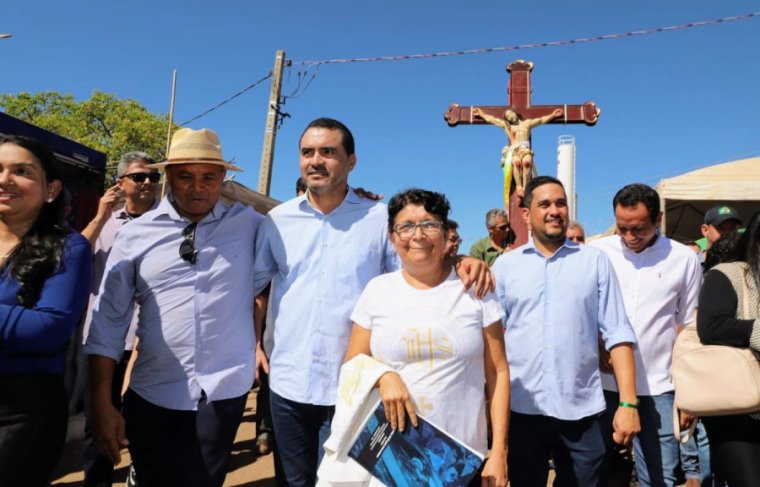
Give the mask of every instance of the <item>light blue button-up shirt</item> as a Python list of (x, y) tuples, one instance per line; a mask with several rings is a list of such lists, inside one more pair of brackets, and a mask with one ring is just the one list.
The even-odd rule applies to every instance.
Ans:
[(601, 332), (607, 350), (619, 343), (635, 343), (635, 335), (627, 319), (618, 283), (607, 257), (597, 249), (568, 241), (549, 258), (543, 257), (531, 240), (526, 244), (499, 257), (492, 268), (497, 284), (497, 293), (506, 311), (505, 340), (510, 369), (512, 410), (524, 414), (544, 415), (564, 420), (577, 420), (603, 411), (605, 407), (599, 368), (598, 333)]
[(377, 275), (400, 268), (400, 261), (387, 236), (387, 205), (359, 197), (350, 189), (343, 202), (329, 214), (324, 214), (312, 207), (305, 195), (290, 200), (273, 209), (263, 221), (257, 237), (254, 279), (257, 294), (272, 279), (270, 310), (274, 331), (274, 343), (270, 359), (270, 388), (284, 398), (304, 404), (335, 405), (339, 369), (343, 361), (351, 331), (350, 314), (367, 282)]
[[(93, 259), (89, 301), (82, 332), (82, 344), (86, 341), (92, 319), (93, 307), (97, 298), (109, 253), (120, 228), (134, 219), (126, 210), (125, 206), (118, 210), (114, 211), (104, 225), (93, 246)], [(134, 345), (134, 335), (137, 324), (138, 313), (135, 313), (123, 349), (131, 351)], [(160, 202), (157, 198), (149, 210), (155, 209)]]
[(191, 223), (179, 215), (168, 199), (163, 199), (157, 208), (124, 226), (117, 236), (108, 259), (84, 353), (104, 356), (117, 360), (121, 357), (135, 302), (139, 304), (138, 355), (130, 380), (130, 388), (154, 405), (177, 410), (195, 410), (203, 390), (210, 401), (232, 398), (245, 394), (252, 386), (255, 351), (255, 336), (253, 322), (253, 285), (251, 279), (256, 231), (263, 217), (248, 207), (237, 204), (229, 207), (220, 202), (197, 225), (195, 232), (196, 265), (180, 259), (179, 248), (183, 240), (182, 230)]

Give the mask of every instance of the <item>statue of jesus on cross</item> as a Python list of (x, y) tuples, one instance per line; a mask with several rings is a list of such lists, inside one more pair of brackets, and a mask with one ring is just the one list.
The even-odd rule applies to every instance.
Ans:
[[(524, 187), (536, 172), (533, 162), (533, 152), (530, 146), (530, 135), (533, 128), (549, 122), (563, 115), (563, 110), (558, 108), (548, 115), (529, 119), (524, 119), (512, 109), (506, 109), (502, 119), (485, 113), (481, 108), (474, 107), (471, 114), (505, 130), (509, 143), (502, 150), (501, 166), (505, 173), (505, 188), (507, 192), (512, 179), (514, 177), (516, 194), (522, 197), (524, 192)], [(505, 198), (508, 202), (508, 194)]]

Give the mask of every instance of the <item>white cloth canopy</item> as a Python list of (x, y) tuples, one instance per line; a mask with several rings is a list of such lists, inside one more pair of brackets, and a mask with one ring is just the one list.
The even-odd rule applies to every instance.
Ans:
[(745, 224), (754, 213), (760, 210), (760, 156), (715, 165), (696, 170), (674, 177), (661, 180), (656, 188), (660, 196), (664, 213), (662, 225), (663, 232), (668, 236), (680, 241), (695, 240), (701, 238), (700, 228), (706, 211), (719, 204), (726, 204), (736, 208)]

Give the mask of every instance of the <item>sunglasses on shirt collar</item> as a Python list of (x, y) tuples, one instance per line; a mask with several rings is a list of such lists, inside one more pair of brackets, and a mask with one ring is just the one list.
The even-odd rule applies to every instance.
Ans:
[(195, 247), (195, 232), (197, 223), (192, 223), (183, 229), (182, 234), (183, 239), (179, 249), (179, 254), (182, 260), (194, 265), (197, 261), (197, 256), (198, 252)]

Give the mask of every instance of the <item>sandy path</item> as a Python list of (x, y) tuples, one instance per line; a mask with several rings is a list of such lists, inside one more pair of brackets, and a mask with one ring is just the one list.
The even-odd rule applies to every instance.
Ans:
[[(255, 449), (255, 393), (251, 393), (248, 398), (243, 420), (238, 432), (233, 449), (225, 486), (264, 487), (274, 487), (274, 474), (272, 454), (259, 458)], [(81, 414), (70, 418), (68, 439), (63, 456), (55, 474), (52, 485), (59, 486), (82, 487), (84, 475), (81, 468), (83, 418)], [(123, 487), (127, 473), (127, 467), (129, 463), (129, 455), (126, 449), (122, 451), (122, 461), (117, 468), (114, 486)]]

